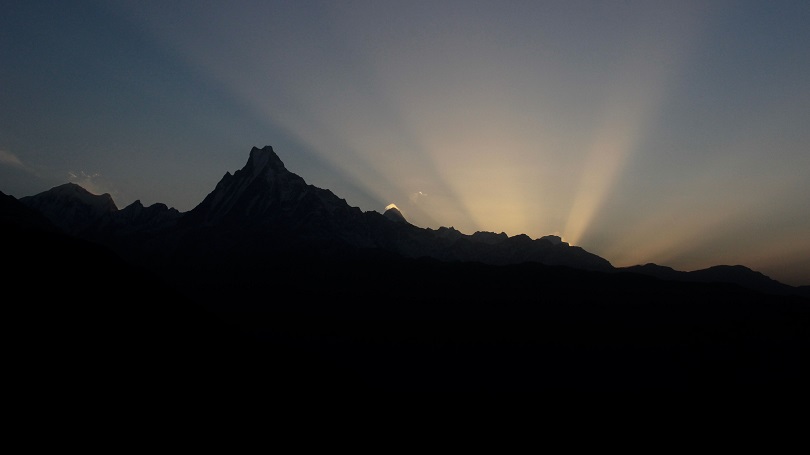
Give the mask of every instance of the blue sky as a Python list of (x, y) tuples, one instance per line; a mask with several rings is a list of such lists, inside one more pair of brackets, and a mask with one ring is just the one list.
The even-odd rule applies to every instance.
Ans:
[(687, 271), (718, 264), (743, 264), (789, 284), (810, 284), (810, 26), (810, 2), (682, 1), (282, 1), (30, 1), (3, 1), (0, 26), (0, 191), (22, 198), (72, 180), (97, 193), (110, 192), (119, 208), (139, 199), (146, 205), (160, 201), (185, 212), (199, 203), (225, 173), (243, 167), (252, 146), (272, 145), (289, 169), (315, 185), (329, 189), (361, 209), (381, 211), (394, 202), (412, 223), (424, 227), (453, 226), (466, 233), (482, 230), (538, 237), (554, 233), (621, 266), (653, 262)]

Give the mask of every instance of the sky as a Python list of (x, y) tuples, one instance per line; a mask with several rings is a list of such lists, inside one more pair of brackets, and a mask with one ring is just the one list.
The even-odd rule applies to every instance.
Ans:
[(161, 202), (185, 212), (197, 206), (225, 174), (244, 167), (251, 148), (271, 145), (289, 169), (317, 187), (327, 188), (361, 210), (382, 212), (393, 202), (412, 224), (430, 229), (448, 225), (468, 234), (480, 231), (532, 236), (556, 235), (621, 267), (652, 262), (684, 270), (739, 263), (791, 285), (810, 285), (810, 26), (810, 1), (618, 1), (334, 0), (330, 1), (0, 0), (0, 191), (20, 198), (71, 181), (97, 194), (110, 193), (120, 209), (139, 199), (145, 205)]

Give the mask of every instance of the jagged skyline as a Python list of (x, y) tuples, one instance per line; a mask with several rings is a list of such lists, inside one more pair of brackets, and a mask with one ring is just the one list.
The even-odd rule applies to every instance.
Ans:
[[(217, 243), (237, 230), (239, 240), (224, 242), (235, 255), (245, 247), (251, 253), (271, 257), (288, 254), (292, 244), (297, 253), (310, 252), (313, 246), (328, 257), (336, 246), (339, 257), (348, 252), (343, 248), (371, 251), (385, 251), (401, 258), (429, 258), (450, 263), (473, 263), (494, 265), (539, 264), (602, 272), (627, 271), (674, 281), (727, 282), (774, 295), (802, 295), (808, 291), (781, 283), (743, 265), (717, 265), (694, 271), (677, 271), (664, 265), (647, 264), (617, 269), (607, 260), (566, 242), (554, 234), (533, 240), (525, 234), (509, 236), (505, 233), (478, 231), (472, 234), (460, 232), (452, 227), (424, 228), (409, 223), (393, 203), (381, 214), (375, 211), (363, 212), (329, 190), (309, 184), (300, 176), (288, 170), (270, 145), (261, 149), (252, 147), (246, 165), (232, 174), (228, 171), (202, 202), (189, 212), (182, 213), (159, 202), (145, 208), (139, 200), (119, 210), (109, 194), (95, 195), (75, 183), (67, 183), (38, 194), (22, 198), (19, 202), (37, 211), (64, 232), (89, 239), (117, 237), (140, 254), (151, 255), (126, 239), (127, 235), (150, 233), (156, 236), (146, 249), (159, 254), (160, 238), (170, 238), (182, 231), (181, 238), (199, 229), (206, 231), (212, 243)], [(212, 233), (223, 227), (219, 234)]]
[(793, 286), (810, 283), (810, 191), (807, 117), (810, 32), (805, 25), (810, 16), (807, 2), (625, 2), (621, 4), (586, 2), (238, 2), (202, 5), (195, 2), (121, 2), (10, 2), (0, 22), (3, 91), (0, 95), (0, 190), (21, 198), (71, 180), (96, 193), (110, 192), (118, 205), (161, 202), (185, 212), (198, 204), (225, 170), (239, 169), (247, 148), (272, 144), (288, 167), (318, 187), (330, 189), (360, 209), (381, 211), (393, 202), (413, 224), (426, 227), (453, 226), (464, 232), (487, 231), (540, 237), (554, 233), (621, 266), (653, 262), (688, 271), (716, 264), (744, 264)]

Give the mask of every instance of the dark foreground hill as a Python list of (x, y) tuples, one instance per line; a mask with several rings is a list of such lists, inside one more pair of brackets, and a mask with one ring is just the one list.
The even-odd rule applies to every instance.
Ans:
[(163, 406), (169, 403), (195, 407), (249, 400), (253, 403), (311, 402), (340, 397), (362, 400), (384, 397), (465, 394), (555, 399), (561, 396), (678, 393), (713, 396), (728, 394), (800, 394), (806, 386), (810, 315), (807, 300), (755, 293), (731, 286), (682, 283), (534, 265), (496, 266), (382, 258), (356, 258), (348, 262), (287, 261), (284, 266), (245, 262), (230, 271), (197, 269), (168, 286), (151, 274), (135, 269), (105, 250), (64, 237), (17, 236), (27, 255), (12, 258), (28, 265), (12, 277), (12, 286), (28, 290), (30, 297), (12, 301), (18, 346), (14, 378), (51, 403), (118, 406)]
[[(7, 244), (4, 302), (20, 347), (13, 356), (17, 384), (32, 387), (48, 402), (86, 400), (100, 405), (181, 403), (184, 408), (222, 403), (320, 402), (337, 397), (361, 401), (380, 397), (466, 394), (548, 399), (588, 395), (685, 393), (698, 396), (804, 394), (810, 374), (810, 302), (801, 296), (767, 294), (729, 283), (669, 280), (605, 267), (588, 252), (548, 241), (517, 238), (513, 244), (495, 234), (473, 237), (450, 231), (421, 230), (398, 219), (352, 209), (328, 191), (311, 188), (268, 155), (253, 157), (246, 168), (226, 177), (198, 208), (180, 215), (163, 206), (114, 211), (68, 234), (30, 206), (3, 194), (0, 227)], [(440, 245), (437, 255), (408, 254)], [(546, 261), (521, 259), (527, 251)], [(491, 260), (460, 260), (468, 254)]]
[[(109, 249), (62, 233), (42, 216), (0, 192), (0, 235), (4, 240), (2, 273), (4, 337), (8, 344), (4, 361), (4, 384), (11, 395), (5, 410), (19, 420), (49, 418), (60, 421), (59, 428), (72, 426), (76, 411), (86, 414), (86, 422), (97, 426), (100, 421), (115, 427), (124, 423), (119, 418), (133, 419), (156, 409), (181, 412), (214, 408), (244, 397), (235, 388), (237, 384), (255, 400), (268, 399), (268, 391), (307, 387), (321, 367), (308, 354), (294, 347), (258, 342), (251, 335), (186, 296), (148, 270), (130, 264)], [(285, 368), (285, 374), (276, 374), (261, 359), (269, 359)], [(165, 417), (153, 414), (150, 421), (157, 423)]]

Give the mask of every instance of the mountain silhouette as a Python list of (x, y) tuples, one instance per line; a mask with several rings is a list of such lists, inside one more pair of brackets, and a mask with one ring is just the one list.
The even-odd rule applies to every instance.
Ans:
[(82, 361), (76, 377), (98, 374), (105, 357), (120, 349), (147, 377), (156, 378), (144, 395), (169, 396), (184, 384), (195, 383), (191, 395), (204, 390), (223, 401), (236, 390), (248, 402), (279, 399), (268, 390), (285, 390), (291, 397), (347, 395), (359, 399), (393, 394), (467, 393), (518, 394), (524, 398), (561, 392), (586, 393), (681, 391), (697, 394), (801, 393), (810, 377), (806, 361), (810, 351), (810, 300), (792, 288), (742, 266), (720, 266), (694, 272), (681, 272), (655, 264), (618, 269), (604, 259), (552, 236), (538, 238), (489, 232), (463, 233), (451, 227), (423, 228), (409, 224), (400, 211), (364, 212), (325, 189), (317, 188), (287, 169), (271, 147), (253, 148), (244, 168), (225, 175), (199, 205), (184, 214), (159, 203), (146, 208), (138, 201), (118, 211), (109, 196), (95, 196), (70, 183), (26, 198), (0, 197), (0, 226), (3, 236), (19, 247), (6, 261), (14, 269), (9, 282), (21, 289), (36, 290), (47, 305), (17, 304), (32, 330), (46, 318), (52, 331), (41, 332), (36, 350), (56, 349), (52, 363), (66, 366), (71, 353), (55, 348), (67, 342), (94, 353)]
[(408, 223), (404, 215), (400, 212), (398, 208), (394, 206), (394, 207), (387, 208), (383, 214), (385, 217), (395, 222), (402, 223)]
[(784, 295), (799, 295), (810, 296), (806, 290), (781, 283), (761, 273), (741, 265), (718, 265), (703, 269), (691, 271), (678, 271), (668, 267), (647, 263), (649, 264), (625, 267), (618, 270), (653, 276), (661, 279), (670, 280), (709, 283), (713, 282), (724, 283), (729, 283), (771, 294)]
[(109, 195), (95, 196), (75, 184), (66, 184), (33, 196), (21, 198), (21, 202), (39, 211), (67, 232), (92, 240), (105, 239), (106, 244), (121, 250), (132, 244), (132, 237), (147, 232), (164, 234), (149, 245), (140, 243), (138, 249), (164, 251), (175, 247), (249, 252), (253, 254), (305, 250), (314, 255), (343, 255), (348, 248), (356, 254), (379, 252), (410, 258), (431, 258), (443, 261), (479, 262), (499, 265), (531, 262), (590, 270), (609, 271), (614, 269), (608, 261), (581, 248), (571, 246), (552, 236), (534, 240), (523, 234), (511, 237), (483, 232), (466, 235), (452, 228), (428, 229), (408, 224), (398, 210), (381, 214), (375, 211), (364, 212), (328, 191), (306, 183), (304, 179), (288, 170), (271, 147), (252, 148), (246, 166), (232, 174), (226, 173), (210, 194), (192, 210), (183, 214), (158, 203), (145, 210), (138, 201), (118, 212)]
[(110, 194), (94, 195), (76, 183), (66, 183), (34, 196), (25, 197), (20, 199), (22, 203), (44, 214), (50, 221), (63, 230), (71, 234), (78, 234), (103, 220), (118, 210)]
[[(65, 233), (41, 214), (10, 196), (0, 193), (0, 234), (9, 243), (3, 251), (3, 303), (5, 320), (9, 322), (5, 332), (6, 339), (13, 343), (4, 361), (9, 372), (3, 378), (8, 388), (26, 396), (19, 407), (11, 399), (7, 408), (17, 415), (29, 415), (32, 408), (41, 409), (127, 409), (129, 413), (147, 412), (172, 402), (182, 407), (192, 406), (212, 389), (226, 384), (229, 376), (239, 377), (243, 386), (251, 383), (251, 377), (265, 376), (261, 386), (290, 387), (283, 380), (275, 381), (245, 359), (260, 355), (253, 340), (225, 320), (186, 298), (150, 271), (131, 264), (107, 248)], [(261, 354), (283, 356), (289, 349), (281, 351), (266, 344)], [(88, 199), (79, 191), (79, 195), (97, 208), (105, 209), (106, 204), (94, 205), (99, 199)], [(216, 400), (207, 400), (206, 406), (216, 406)], [(300, 353), (301, 362), (306, 362), (307, 353)], [(296, 377), (296, 382), (307, 383), (304, 377)], [(131, 417), (122, 413), (121, 420)]]
[(409, 258), (426, 258), (456, 262), (477, 262), (496, 265), (517, 264), (527, 262), (606, 272), (631, 272), (675, 281), (731, 283), (766, 293), (808, 295), (807, 289), (786, 285), (742, 266), (717, 266), (703, 270), (684, 272), (653, 264), (616, 268), (605, 259), (562, 241), (559, 236), (549, 235), (534, 240), (524, 234), (509, 237), (504, 233), (478, 232), (468, 235), (446, 226), (436, 230), (411, 225), (395, 206), (381, 215), (375, 211), (363, 212), (328, 190), (309, 185), (303, 178), (288, 170), (270, 145), (261, 149), (253, 147), (245, 166), (233, 174), (227, 172), (213, 190), (201, 203), (185, 214), (159, 203), (144, 208), (139, 200), (121, 210), (117, 209), (109, 194), (93, 195), (76, 184), (68, 183), (36, 195), (23, 198), (19, 201), (40, 212), (65, 232), (106, 244), (121, 252), (129, 249), (129, 255), (145, 254), (159, 256), (172, 249), (251, 252), (257, 254), (303, 251), (318, 257), (351, 254), (388, 254)]

